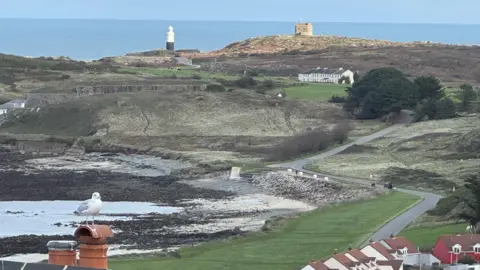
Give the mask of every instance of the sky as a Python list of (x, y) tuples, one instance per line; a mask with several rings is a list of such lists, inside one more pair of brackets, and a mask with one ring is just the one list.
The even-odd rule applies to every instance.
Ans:
[(178, 20), (241, 21), (296, 21), (329, 22), (371, 22), (394, 23), (442, 23), (465, 24), (480, 24), (480, 17), (476, 14), (480, 7), (480, 0), (339, 0), (204, 0), (0, 0), (0, 18), (50, 18), (113, 19)]

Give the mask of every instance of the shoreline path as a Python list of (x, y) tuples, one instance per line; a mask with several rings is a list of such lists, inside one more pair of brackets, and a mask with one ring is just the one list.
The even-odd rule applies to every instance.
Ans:
[[(370, 186), (372, 181), (349, 177), (342, 177), (314, 172), (306, 169), (303, 167), (310, 164), (317, 160), (338, 154), (347, 148), (353, 145), (359, 145), (379, 138), (387, 134), (406, 126), (407, 124), (411, 122), (411, 118), (408, 114), (408, 112), (403, 111), (397, 124), (390, 126), (375, 133), (359, 138), (352, 142), (330, 150), (311, 157), (305, 158), (283, 163), (271, 165), (267, 166), (270, 168), (280, 168), (291, 169), (303, 172), (306, 176), (315, 174), (322, 178), (326, 176), (333, 181), (347, 182)], [(422, 201), (418, 203), (398, 216), (386, 223), (369, 237), (362, 245), (366, 245), (370, 239), (377, 241), (384, 238), (388, 238), (392, 233), (395, 235), (399, 233), (412, 222), (427, 211), (433, 208), (442, 197), (442, 196), (432, 193), (403, 189), (396, 189), (396, 191), (403, 192), (421, 197)]]

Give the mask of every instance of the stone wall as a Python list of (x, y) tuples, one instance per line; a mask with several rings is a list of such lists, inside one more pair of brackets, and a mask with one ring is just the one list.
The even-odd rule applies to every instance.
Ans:
[(9, 147), (27, 153), (50, 154), (63, 154), (70, 147), (65, 143), (50, 142), (38, 141), (16, 141), (15, 145)]
[(31, 93), (27, 94), (27, 98), (26, 107), (40, 107), (64, 102), (73, 99), (85, 96), (94, 95), (100, 95), (114, 93), (133, 92), (150, 91), (148, 92), (163, 91), (204, 91), (207, 85), (203, 83), (201, 84), (170, 84), (134, 85), (106, 85), (84, 86), (78, 86), (71, 93)]

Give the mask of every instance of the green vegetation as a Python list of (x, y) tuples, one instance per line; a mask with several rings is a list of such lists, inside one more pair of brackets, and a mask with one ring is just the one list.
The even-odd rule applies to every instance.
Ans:
[(379, 227), (387, 221), (418, 201), (419, 197), (397, 192), (393, 192), (371, 200), (328, 207), (303, 214), (297, 218), (289, 221), (275, 232), (261, 233), (256, 233), (243, 238), (226, 241), (205, 244), (198, 247), (180, 249), (179, 258), (151, 258), (124, 260), (112, 260), (109, 264), (110, 268), (118, 270), (177, 269), (208, 269), (213, 270), (218, 269), (245, 270), (256, 269), (273, 270), (298, 268), (313, 258), (324, 258), (331, 254), (334, 249), (345, 250), (350, 244), (357, 245), (364, 241)]
[(285, 89), (286, 93), (289, 98), (298, 99), (304, 99), (313, 100), (326, 101), (334, 95), (338, 96), (339, 95), (343, 96), (345, 93), (346, 86), (339, 84), (322, 84), (312, 84), (302, 85), (291, 87)]
[(439, 236), (445, 234), (454, 234), (458, 232), (464, 233), (468, 224), (462, 223), (457, 224), (451, 224), (431, 226), (422, 226), (409, 228), (401, 232), (400, 236), (404, 236), (416, 245), (420, 247), (421, 250), (427, 250), (431, 249), (436, 242)]

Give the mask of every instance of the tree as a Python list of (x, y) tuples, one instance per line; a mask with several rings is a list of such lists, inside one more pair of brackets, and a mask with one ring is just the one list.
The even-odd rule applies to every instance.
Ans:
[(460, 91), (458, 97), (460, 99), (461, 103), (461, 109), (464, 111), (469, 111), (471, 108), (472, 103), (477, 99), (478, 95), (471, 85), (467, 84), (462, 84), (460, 87)]
[(436, 103), (436, 110), (435, 119), (448, 119), (452, 118), (456, 116), (456, 106), (453, 100), (449, 98), (443, 98), (445, 99), (438, 100)]
[(457, 216), (459, 218), (467, 221), (470, 225), (474, 227), (478, 234), (478, 227), (480, 220), (480, 173), (475, 174), (477, 175), (472, 175), (468, 177), (465, 181), (465, 187), (469, 192), (470, 196), (466, 196), (462, 198), (462, 202), (464, 203), (465, 207)]
[(359, 81), (360, 79), (360, 77), (358, 71), (354, 72), (353, 78), (354, 82), (354, 83)]
[(377, 118), (392, 112), (398, 112), (404, 108), (414, 108), (417, 103), (418, 97), (418, 91), (416, 85), (406, 78), (404, 77), (397, 77), (395, 78), (387, 79), (374, 91), (370, 91), (365, 98), (363, 102), (360, 118), (367, 119)]
[(429, 98), (440, 99), (445, 96), (445, 93), (443, 87), (440, 83), (440, 82), (436, 77), (432, 76), (421, 76), (416, 78), (415, 78), (414, 82), (418, 87), (418, 89), (420, 96), (419, 95), (420, 100), (425, 100), (423, 99)]
[[(354, 84), (346, 89), (347, 95), (347, 99), (344, 105), (344, 109), (351, 114), (355, 115), (357, 111), (361, 112), (358, 117), (365, 119), (372, 119), (380, 116), (381, 113), (378, 109), (382, 101), (382, 97), (379, 93), (380, 86), (390, 79), (399, 78), (405, 78), (404, 74), (400, 71), (394, 68), (386, 67), (388, 68), (383, 68), (373, 69), (368, 72), (359, 80), (354, 82)], [(392, 103), (386, 104), (389, 108)]]

